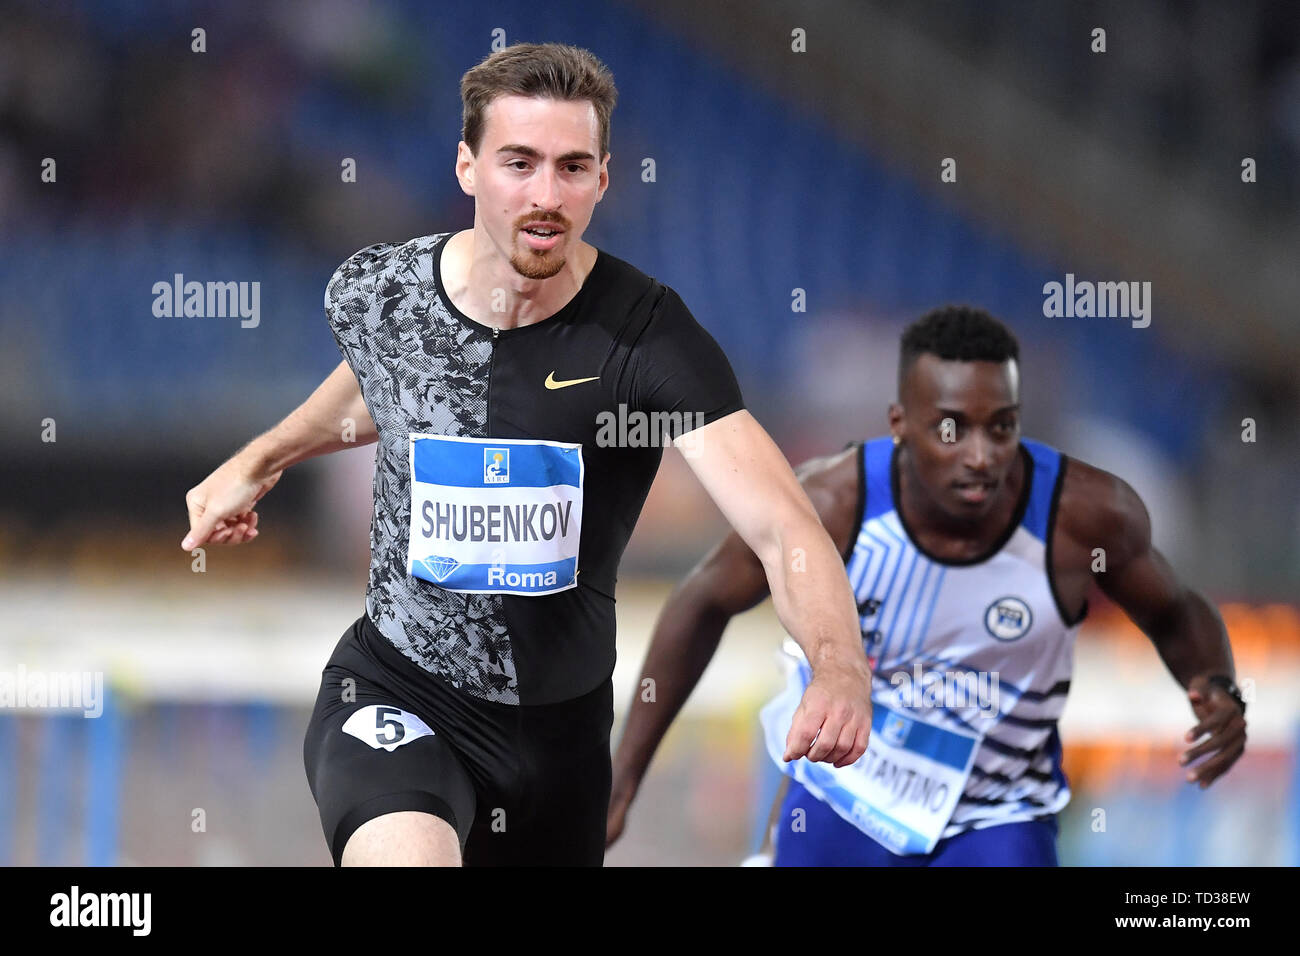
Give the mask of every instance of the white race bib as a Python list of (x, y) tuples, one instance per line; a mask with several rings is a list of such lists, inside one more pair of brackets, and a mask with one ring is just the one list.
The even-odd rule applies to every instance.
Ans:
[(906, 708), (888, 706), (878, 693), (872, 695), (872, 729), (866, 752), (855, 764), (840, 768), (802, 758), (789, 763), (782, 760), (789, 728), (812, 673), (806, 660), (800, 657), (792, 668), (787, 687), (762, 710), (761, 717), (768, 752), (777, 765), (844, 818), (898, 856), (931, 853), (948, 822), (965, 787), (981, 736), (936, 726), (909, 714)]
[(408, 573), (452, 592), (543, 595), (576, 587), (583, 498), (583, 464), (580, 444), (520, 439), (493, 439), (414, 434), (410, 436), (411, 492)]
[(351, 714), (342, 726), (343, 732), (350, 734), (374, 749), (384, 749), (391, 753), (397, 748), (425, 736), (434, 736), (434, 731), (417, 716), (394, 706), (369, 705), (358, 709)]

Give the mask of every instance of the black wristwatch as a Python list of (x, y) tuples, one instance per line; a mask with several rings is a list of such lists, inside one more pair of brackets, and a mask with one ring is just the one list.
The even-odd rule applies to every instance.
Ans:
[(1219, 674), (1211, 676), (1207, 679), (1209, 683), (1219, 686), (1230, 696), (1235, 700), (1241, 709), (1243, 717), (1246, 710), (1246, 704), (1237, 685), (1229, 676)]

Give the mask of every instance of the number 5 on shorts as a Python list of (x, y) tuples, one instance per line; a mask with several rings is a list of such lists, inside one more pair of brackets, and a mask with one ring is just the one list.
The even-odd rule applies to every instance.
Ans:
[(342, 730), (375, 749), (384, 749), (391, 752), (396, 748), (424, 736), (433, 736), (434, 732), (425, 722), (415, 715), (393, 706), (370, 705), (355, 710), (342, 726)]

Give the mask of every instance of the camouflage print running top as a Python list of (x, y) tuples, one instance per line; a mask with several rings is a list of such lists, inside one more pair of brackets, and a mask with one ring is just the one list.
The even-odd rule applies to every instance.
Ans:
[(618, 564), (659, 465), (667, 435), (687, 433), (745, 407), (725, 355), (672, 289), (603, 250), (575, 297), (549, 319), (516, 329), (494, 330), (461, 314), (445, 293), (438, 264), (448, 233), (365, 247), (342, 263), (326, 287), (325, 309), (342, 355), (354, 372), (378, 432), (366, 613), (383, 637), (428, 673), (477, 698), (513, 704), (555, 703), (588, 693), (612, 673), (615, 655), (614, 594)]

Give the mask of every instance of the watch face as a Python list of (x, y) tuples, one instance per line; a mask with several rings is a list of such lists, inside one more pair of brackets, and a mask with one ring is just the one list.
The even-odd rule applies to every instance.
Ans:
[(1209, 679), (1209, 682), (1213, 685), (1221, 687), (1224, 691), (1236, 701), (1244, 714), (1246, 706), (1245, 702), (1235, 682), (1224, 676), (1217, 676)]

